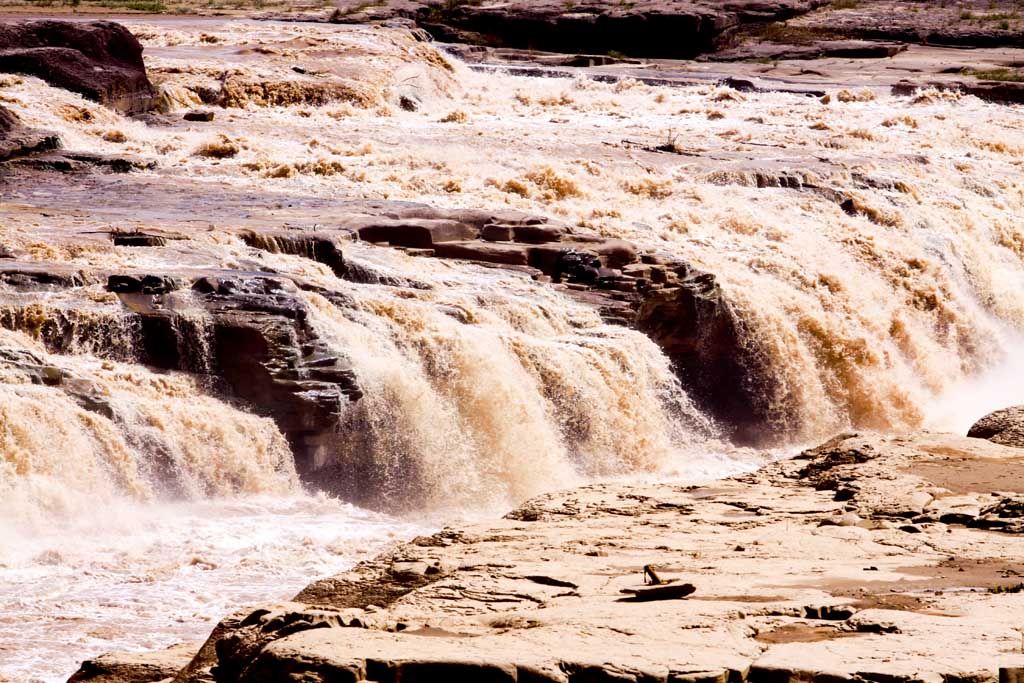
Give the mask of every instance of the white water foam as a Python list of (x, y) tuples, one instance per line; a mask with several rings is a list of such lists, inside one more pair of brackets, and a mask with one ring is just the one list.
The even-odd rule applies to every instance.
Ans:
[(12, 683), (57, 683), (65, 681), (83, 659), (112, 651), (158, 649), (178, 642), (203, 640), (218, 620), (240, 607), (269, 600), (289, 599), (310, 581), (342, 570), (380, 551), (387, 544), (426, 531), (423, 526), (364, 511), (325, 496), (294, 495), (151, 505), (124, 502), (97, 509), (93, 515), (30, 533), (0, 523), (0, 681)]

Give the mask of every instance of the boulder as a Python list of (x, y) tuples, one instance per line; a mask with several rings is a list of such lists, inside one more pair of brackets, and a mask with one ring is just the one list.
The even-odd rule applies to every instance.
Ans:
[(51, 20), (20, 20), (0, 23), (0, 72), (22, 73), (40, 78), (53, 86), (69, 90), (128, 114), (142, 113), (155, 105), (158, 93), (147, 77), (142, 57), (142, 45), (124, 26), (110, 21), (74, 22)]
[(1020, 448), (1024, 448), (1024, 406), (1014, 406), (990, 413), (976, 422), (969, 430), (967, 436), (977, 438), (986, 439), (999, 444)]

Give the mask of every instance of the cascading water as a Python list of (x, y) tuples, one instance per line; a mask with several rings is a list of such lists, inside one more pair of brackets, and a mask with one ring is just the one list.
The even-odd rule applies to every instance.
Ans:
[[(1024, 401), (1021, 392), (1024, 266), (1020, 112), (932, 91), (911, 100), (873, 92), (822, 98), (776, 93), (744, 94), (720, 87), (654, 88), (627, 79), (615, 84), (474, 73), (400, 31), (181, 19), (173, 26), (140, 26), (152, 71), (179, 107), (194, 106), (208, 89), (223, 86), (225, 107), (210, 123), (148, 125), (28, 77), (3, 78), (3, 102), (31, 126), (58, 131), (67, 147), (154, 161), (158, 166), (106, 184), (88, 176), (7, 196), (0, 238), (23, 259), (110, 271), (170, 272), (184, 267), (278, 275), (314, 285), (299, 295), (317, 337), (350, 362), (364, 397), (348, 408), (318, 467), (349, 499), (395, 512), (494, 513), (541, 491), (604, 476), (708, 478), (756, 465), (764, 452), (721, 453), (716, 427), (693, 407), (658, 348), (640, 333), (603, 324), (594, 311), (516, 273), (408, 256), (378, 247), (345, 247), (345, 258), (417, 287), (348, 283), (309, 259), (258, 252), (240, 243), (233, 228), (285, 224), (292, 200), (315, 207), (298, 224), (329, 223), (337, 196), (410, 199), (448, 207), (508, 207), (550, 215), (610, 237), (624, 237), (714, 274), (738, 318), (741, 350), (768, 372), (758, 393), (771, 435), (792, 446), (851, 427), (897, 431), (922, 426), (962, 430), (985, 410)], [(227, 399), (213, 381), (211, 323), (201, 305), (184, 291), (168, 297), (185, 374), (140, 368), (137, 318), (99, 284), (39, 291), (0, 290), (0, 329), (0, 354), (10, 355), (0, 379), (0, 679), (62, 681), (80, 659), (107, 649), (153, 647), (202, 635), (210, 620), (247, 601), (287, 596), (313, 577), (335, 571), (419, 527), (301, 490), (284, 436), (274, 423)], [(148, 223), (183, 237), (160, 249), (114, 248), (94, 234)], [(326, 69), (301, 88), (289, 84), (302, 60)], [(224, 209), (233, 190), (268, 200)], [(643, 152), (669, 138), (686, 154)], [(398, 96), (412, 93), (420, 110), (404, 111)], [(58, 197), (64, 210), (53, 211), (41, 197)], [(53, 371), (65, 377), (60, 387), (46, 382)]]
[(321, 336), (350, 358), (365, 395), (340, 428), (333, 458), (342, 478), (353, 470), (364, 474), (351, 482), (366, 500), (404, 508), (468, 506), (498, 511), (541, 491), (570, 486), (578, 480), (684, 468), (693, 476), (718, 474), (729, 467), (724, 459), (706, 454), (714, 426), (692, 406), (661, 351), (641, 333), (602, 323), (596, 313), (523, 276), (486, 268), (461, 268), (398, 254), (377, 255), (355, 248), (348, 253), (372, 259), (402, 277), (414, 276), (430, 284), (428, 289), (401, 289), (377, 285), (358, 285), (327, 277), (319, 281), (345, 297), (341, 307), (314, 293), (307, 296), (313, 326)]

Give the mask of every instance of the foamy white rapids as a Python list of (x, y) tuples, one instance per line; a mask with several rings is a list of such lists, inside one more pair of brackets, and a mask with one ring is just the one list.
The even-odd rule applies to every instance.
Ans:
[[(715, 274), (743, 323), (743, 342), (775, 381), (760, 397), (777, 433), (794, 440), (814, 440), (846, 427), (897, 430), (937, 423), (946, 397), (1019, 353), (1013, 341), (1024, 327), (1024, 237), (1019, 218), (1024, 212), (1024, 129), (1018, 109), (936, 91), (900, 98), (879, 90), (834, 91), (823, 99), (780, 93), (747, 94), (719, 87), (653, 88), (628, 79), (612, 85), (580, 79), (538, 79), (471, 71), (400, 31), (356, 28), (178, 20), (170, 25), (139, 25), (154, 73), (187, 107), (212, 78), (208, 62), (230, 70), (236, 91), (213, 124), (149, 127), (27, 78), (4, 89), (12, 107), (35, 126), (56, 129), (75, 146), (113, 152), (125, 150), (160, 162), (157, 175), (184, 175), (289, 193), (403, 198), (450, 206), (507, 206), (552, 214), (572, 223), (665, 250)], [(354, 83), (362, 96), (339, 96), (320, 105), (284, 86), (294, 64), (308, 62), (324, 70), (323, 83)], [(239, 149), (234, 157), (219, 160), (197, 153), (204, 144), (223, 142), (221, 134)], [(396, 103), (409, 88), (422, 101), (418, 112), (403, 111)], [(687, 155), (648, 153), (637, 147), (672, 142)], [(253, 96), (245, 84), (263, 77), (273, 92)], [(113, 128), (125, 134), (124, 144), (102, 139)], [(388, 68), (359, 70), (367, 59)], [(835, 197), (850, 199), (844, 213)], [(1024, 388), (1008, 396), (1022, 402)]]
[(420, 533), (421, 527), (364, 511), (333, 499), (296, 493), (288, 496), (266, 496), (143, 505), (122, 500), (96, 505), (92, 511), (30, 531), (9, 525), (5, 499), (0, 501), (0, 681), (7, 683), (63, 683), (85, 658), (111, 651), (157, 649), (179, 642), (202, 641), (218, 620), (240, 607), (270, 600), (289, 599), (311, 580), (335, 573), (380, 551), (384, 545)]
[[(713, 442), (716, 428), (691, 404), (662, 353), (646, 336), (625, 328), (604, 324), (595, 312), (522, 275), (499, 269), (461, 266), (386, 250), (352, 247), (349, 259), (392, 277), (407, 278), (429, 285), (426, 289), (408, 289), (344, 282), (326, 273), (307, 276), (340, 295), (345, 303), (337, 305), (317, 294), (307, 294), (312, 323), (320, 335), (351, 360), (364, 395), (341, 427), (330, 458), (343, 466), (367, 473), (372, 497), (392, 508), (442, 508), (454, 505), (498, 511), (537, 493), (573, 485), (587, 479), (674, 470), (695, 477), (721, 476), (736, 466)], [(272, 262), (278, 270), (301, 259), (278, 256)]]
[[(157, 648), (184, 640), (202, 639), (216, 620), (238, 607), (264, 600), (288, 598), (314, 578), (342, 570), (394, 540), (406, 538), (421, 528), (301, 490), (285, 440), (270, 420), (249, 415), (208, 395), (193, 377), (180, 374), (155, 374), (139, 367), (84, 355), (52, 356), (27, 336), (0, 329), (0, 353), (32, 353), (32, 359), (69, 373), (61, 388), (32, 384), (27, 371), (12, 365), (0, 375), (0, 680), (19, 683), (64, 681), (84, 658), (112, 650)], [(86, 409), (67, 390), (101, 401), (105, 410)]]

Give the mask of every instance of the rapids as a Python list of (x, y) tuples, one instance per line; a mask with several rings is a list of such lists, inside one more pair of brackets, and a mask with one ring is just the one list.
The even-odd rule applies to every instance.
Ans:
[[(198, 310), (181, 333), (191, 372), (160, 372), (138, 366), (133, 321), (116, 297), (93, 285), (42, 295), (0, 290), (0, 352), (73, 377), (74, 391), (33, 383), (23, 363), (0, 373), (0, 681), (61, 681), (87, 656), (118, 648), (144, 649), (202, 637), (214, 619), (249, 601), (287, 597), (313, 578), (341, 570), (395, 538), (405, 538), (457, 515), (496, 514), (534, 494), (599, 478), (641, 477), (698, 481), (738, 472), (843, 429), (964, 429), (986, 410), (1024, 401), (1024, 230), (1024, 133), (1018, 109), (930, 91), (914, 98), (836, 87), (824, 99), (784, 93), (745, 94), (720, 86), (652, 87), (626, 78), (612, 85), (581, 78), (530, 79), (496, 71), (479, 73), (399, 30), (226, 20), (175, 19), (131, 25), (147, 47), (147, 65), (175, 114), (200, 104), (203, 91), (222, 83), (226, 98), (213, 123), (148, 125), (27, 77), (0, 77), (2, 101), (31, 126), (57, 131), (68, 148), (127, 155), (158, 164), (104, 186), (38, 188), (4, 200), (0, 238), (36, 259), (79, 267), (131, 269), (221, 268), (270, 273), (315, 284), (301, 295), (317, 335), (350, 361), (365, 396), (348, 412), (328, 451), (328, 465), (349, 478), (346, 503), (307, 491), (299, 481), (286, 440), (274, 423), (223, 397), (211, 380), (203, 316)], [(658, 348), (639, 332), (603, 323), (594, 311), (520, 274), (356, 244), (345, 246), (345, 258), (411, 287), (348, 282), (309, 259), (257, 251), (224, 228), (274, 220), (289, 206), (316, 203), (324, 222), (338, 197), (408, 199), (446, 207), (507, 207), (552, 215), (566, 222), (681, 257), (716, 277), (740, 321), (743, 347), (765, 372), (759, 398), (770, 421), (763, 441), (779, 451), (734, 449), (694, 406)], [(113, 247), (97, 230), (171, 225), (187, 237), (163, 249)], [(222, 187), (264, 198), (262, 205), (233, 212), (212, 199)], [(17, 210), (43, 197), (73, 197), (75, 208), (61, 213)], [(206, 185), (210, 193), (178, 202), (188, 183)], [(164, 195), (138, 202), (139, 188), (167, 187)], [(63, 354), (46, 345), (47, 334), (60, 334)], [(192, 311), (188, 296), (174, 296), (173, 306)], [(297, 80), (295, 64), (321, 71)], [(664, 144), (679, 153), (643, 151)]]

